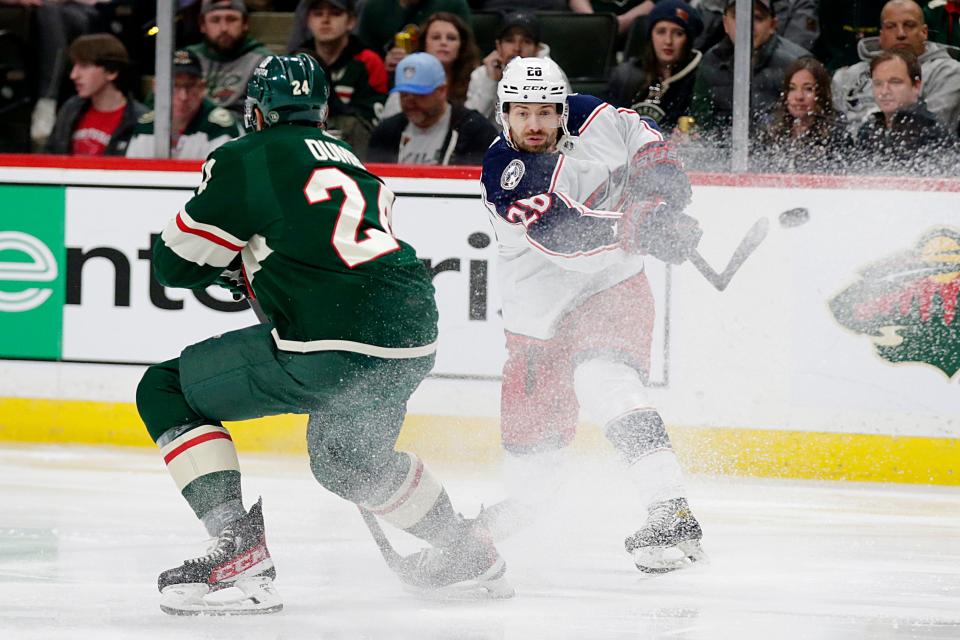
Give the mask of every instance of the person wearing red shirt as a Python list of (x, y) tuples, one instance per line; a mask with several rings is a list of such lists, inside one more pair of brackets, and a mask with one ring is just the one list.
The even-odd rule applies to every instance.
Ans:
[(70, 75), (77, 93), (62, 106), (45, 149), (48, 153), (94, 156), (101, 155), (124, 155), (138, 118), (147, 112), (147, 108), (122, 91), (121, 77), (129, 62), (127, 52), (120, 40), (109, 34), (92, 34), (77, 38), (69, 47), (69, 55), (73, 65)]

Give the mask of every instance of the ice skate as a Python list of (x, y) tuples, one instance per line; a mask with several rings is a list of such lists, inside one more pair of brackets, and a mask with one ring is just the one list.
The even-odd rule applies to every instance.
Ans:
[(668, 572), (683, 568), (706, 558), (700, 544), (702, 532), (699, 524), (693, 515), (685, 498), (679, 498), (652, 504), (648, 508), (648, 519), (642, 528), (625, 540), (626, 551), (632, 554), (637, 568), (646, 573), (656, 574)]
[(407, 585), (427, 595), (448, 599), (505, 599), (515, 596), (515, 590), (505, 577), (506, 565), (486, 531), (474, 520), (466, 523), (463, 535), (449, 547), (432, 547), (403, 558), (397, 572)]
[(262, 512), (262, 500), (258, 500), (245, 516), (227, 526), (206, 555), (185, 561), (182, 566), (162, 572), (158, 579), (158, 586), (162, 595), (160, 607), (163, 612), (173, 615), (240, 615), (273, 613), (281, 610), (283, 605), (273, 584), (276, 574), (265, 540)]

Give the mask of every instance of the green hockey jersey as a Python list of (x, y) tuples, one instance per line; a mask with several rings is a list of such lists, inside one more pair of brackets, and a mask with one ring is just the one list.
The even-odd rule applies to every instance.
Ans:
[(375, 176), (368, 172), (346, 144), (313, 127), (284, 123), (224, 144), (212, 153), (203, 166), (203, 180), (192, 199), (165, 228), (154, 249), (154, 268), (158, 281), (167, 286), (198, 288), (210, 285), (240, 254), (246, 281), (274, 326), (274, 337), (280, 350), (298, 352), (338, 350), (390, 358), (416, 357), (433, 353), (437, 335), (437, 314), (431, 277), (411, 246), (393, 237), (390, 223), (394, 194)]

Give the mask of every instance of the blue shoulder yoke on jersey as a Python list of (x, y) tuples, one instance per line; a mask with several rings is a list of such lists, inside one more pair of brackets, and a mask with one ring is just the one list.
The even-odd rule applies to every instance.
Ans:
[(568, 114), (567, 129), (571, 136), (578, 136), (583, 126), (595, 112), (606, 105), (606, 108), (615, 108), (600, 99), (588, 94), (573, 94), (568, 97)]
[(609, 214), (595, 215), (570, 198), (576, 199), (580, 194), (558, 194), (552, 190), (554, 178), (566, 159), (560, 153), (532, 153), (519, 151), (511, 147), (502, 136), (485, 154), (481, 179), (486, 201), (502, 219), (511, 224), (522, 224), (531, 243), (546, 253), (570, 257), (594, 252), (600, 249), (613, 248), (616, 244), (615, 223), (618, 218)]
[(510, 146), (502, 135), (487, 151), (483, 160), (481, 179), (488, 202), (496, 208), (498, 214), (504, 216), (511, 203), (517, 200), (548, 192), (561, 157), (560, 153), (530, 153), (517, 150)]

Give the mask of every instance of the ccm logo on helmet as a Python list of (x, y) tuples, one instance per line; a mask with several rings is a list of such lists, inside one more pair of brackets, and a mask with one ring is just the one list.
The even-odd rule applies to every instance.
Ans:
[(521, 90), (528, 91), (546, 91), (550, 88), (548, 86), (538, 85), (524, 85)]

